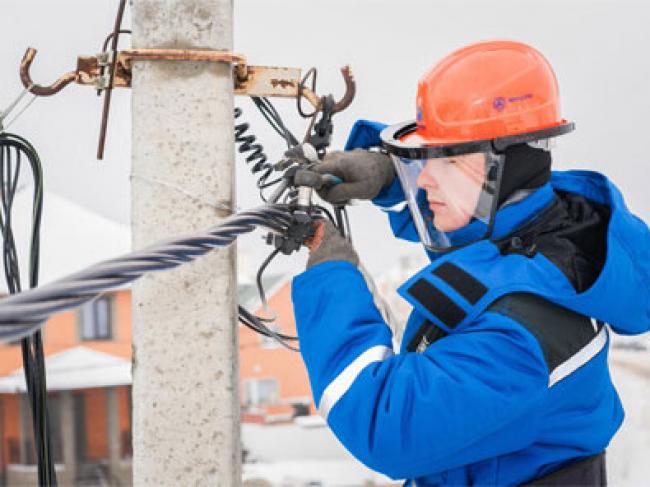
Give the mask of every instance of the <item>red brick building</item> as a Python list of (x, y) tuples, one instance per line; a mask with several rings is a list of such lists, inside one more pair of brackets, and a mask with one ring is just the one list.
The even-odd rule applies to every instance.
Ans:
[[(271, 338), (264, 337), (245, 327), (240, 326), (240, 389), (242, 401), (242, 421), (269, 422), (287, 420), (297, 415), (314, 414), (314, 409), (306, 370), (299, 353), (286, 349)], [(276, 314), (276, 325), (272, 330), (287, 335), (296, 336), (296, 328), (291, 301), (291, 289), (290, 282), (283, 282), (269, 299), (269, 306)], [(294, 347), (298, 348), (298, 342), (290, 342)]]
[[(48, 397), (54, 456), (61, 485), (73, 485), (74, 479), (101, 480), (117, 479), (130, 484), (131, 454), (130, 386), (131, 382), (131, 339), (130, 290), (121, 290), (102, 297), (81, 307), (78, 311), (58, 314), (48, 321), (44, 328), (44, 343), (48, 388)], [(25, 391), (20, 345), (18, 341), (12, 344), (0, 343), (0, 465), (6, 485), (24, 485), (34, 479), (36, 470), (30, 412)]]

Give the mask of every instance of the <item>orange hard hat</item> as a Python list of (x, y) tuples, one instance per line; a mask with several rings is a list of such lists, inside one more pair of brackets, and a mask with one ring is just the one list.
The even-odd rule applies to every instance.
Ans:
[(416, 143), (430, 147), (454, 145), (478, 141), (498, 140), (507, 145), (552, 137), (571, 131), (575, 126), (561, 117), (557, 79), (549, 63), (539, 51), (523, 43), (499, 40), (476, 43), (452, 52), (427, 72), (419, 81), (417, 93), (417, 105), (415, 126), (393, 133), (402, 142)]
[[(561, 117), (557, 80), (549, 63), (538, 51), (522, 43), (510, 41), (489, 41), (476, 43), (451, 53), (424, 75), (418, 84), (416, 120), (404, 122), (384, 128), (380, 135), (383, 147), (391, 156), (413, 219), (414, 225), (423, 244), (432, 251), (450, 251), (492, 236), (498, 209), (503, 200), (502, 187), (508, 157), (525, 152), (531, 156), (507, 167), (517, 169), (521, 174), (541, 168), (544, 172), (550, 169), (549, 139), (572, 131), (575, 125)], [(534, 159), (529, 151), (536, 151)]]

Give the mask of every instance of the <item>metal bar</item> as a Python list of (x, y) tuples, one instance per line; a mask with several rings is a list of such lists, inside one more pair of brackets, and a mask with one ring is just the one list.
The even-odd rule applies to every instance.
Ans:
[(105, 89), (99, 138), (97, 154), (97, 159), (101, 160), (103, 158), (106, 134), (107, 128), (113, 83), (117, 60), (117, 49), (118, 41), (126, 0), (120, 0), (111, 41), (111, 54), (112, 52), (111, 66), (109, 72), (109, 81), (108, 85)]
[(170, 49), (128, 49), (120, 52), (120, 56), (128, 63), (132, 61), (147, 60), (190, 61), (203, 61), (216, 62), (237, 63), (246, 64), (246, 59), (244, 55), (227, 51), (211, 50)]

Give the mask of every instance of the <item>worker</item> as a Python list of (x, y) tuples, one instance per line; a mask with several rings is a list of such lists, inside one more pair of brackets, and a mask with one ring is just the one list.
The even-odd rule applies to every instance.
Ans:
[(623, 421), (623, 410), (606, 365), (610, 332), (635, 335), (650, 329), (650, 233), (647, 226), (629, 212), (618, 189), (602, 174), (585, 171), (551, 172), (551, 150), (554, 139), (573, 130), (574, 124), (561, 117), (557, 81), (550, 64), (536, 49), (514, 41), (479, 42), (451, 53), (423, 76), (417, 88), (416, 120), (387, 127), (376, 122), (357, 121), (344, 151), (331, 153), (314, 169), (340, 177), (342, 183), (321, 191), (321, 197), (336, 204), (353, 199), (370, 199), (386, 211), (395, 236), (423, 244), (432, 261), (397, 290), (413, 306), (398, 354), (393, 351), (390, 332), (358, 267), (359, 255), (331, 223), (319, 223), (308, 244), (310, 251), (306, 271), (294, 278), (292, 294), (301, 352), (307, 369), (316, 406), (342, 444), (367, 467), (418, 486), (507, 485), (606, 485), (605, 449)]

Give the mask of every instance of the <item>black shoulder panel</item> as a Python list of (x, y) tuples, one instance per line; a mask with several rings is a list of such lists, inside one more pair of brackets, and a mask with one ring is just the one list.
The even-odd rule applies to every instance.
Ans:
[(502, 297), (490, 305), (487, 310), (499, 313), (509, 317), (523, 325), (540, 343), (549, 371), (553, 371), (558, 366), (573, 356), (590, 342), (597, 334), (604, 325), (600, 324), (595, 328), (590, 318), (557, 305), (535, 295), (526, 293), (514, 293)]
[(461, 308), (445, 294), (426, 280), (420, 277), (407, 291), (408, 293), (431, 313), (439, 319), (446, 325), (451, 328), (456, 327), (466, 316), (465, 311)]
[(432, 273), (441, 279), (454, 289), (470, 303), (475, 304), (487, 293), (488, 289), (478, 280), (451, 262), (446, 262), (435, 268)]

